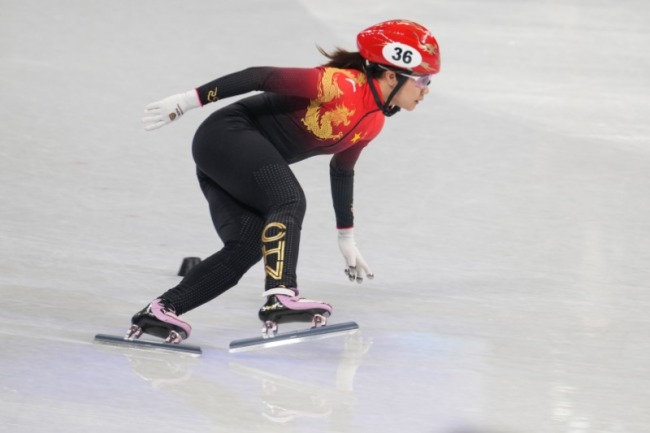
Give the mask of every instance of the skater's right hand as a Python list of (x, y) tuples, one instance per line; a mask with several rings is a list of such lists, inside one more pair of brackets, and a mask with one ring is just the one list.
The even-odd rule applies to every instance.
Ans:
[(142, 120), (145, 130), (150, 131), (161, 127), (178, 119), (189, 110), (200, 107), (201, 103), (195, 89), (184, 93), (174, 95), (150, 104), (146, 106)]
[(346, 229), (338, 229), (338, 240), (339, 248), (346, 261), (347, 268), (345, 269), (345, 273), (348, 277), (350, 281), (354, 281), (361, 283), (366, 276), (370, 280), (375, 277), (368, 265), (363, 258), (356, 244), (354, 237), (354, 228), (350, 228)]

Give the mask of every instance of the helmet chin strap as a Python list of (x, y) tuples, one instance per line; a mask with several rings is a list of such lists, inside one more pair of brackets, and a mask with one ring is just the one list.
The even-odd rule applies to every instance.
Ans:
[(372, 94), (378, 106), (382, 111), (386, 117), (390, 117), (400, 111), (400, 107), (390, 104), (390, 102), (404, 84), (408, 78), (401, 75), (396, 75), (397, 83), (389, 95), (385, 103), (382, 104), (381, 98), (378, 91), (375, 86), (372, 77), (372, 72), (375, 67), (375, 65), (367, 61), (364, 67)]

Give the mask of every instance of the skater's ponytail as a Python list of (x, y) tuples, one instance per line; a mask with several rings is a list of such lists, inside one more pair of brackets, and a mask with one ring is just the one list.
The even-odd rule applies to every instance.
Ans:
[[(326, 52), (322, 47), (317, 47), (319, 52), (326, 57), (329, 61), (321, 66), (332, 67), (342, 69), (353, 69), (365, 72), (364, 66), (366, 61), (359, 52), (351, 52), (337, 47), (334, 52)], [(384, 71), (377, 71), (375, 79), (376, 78), (381, 75)]]

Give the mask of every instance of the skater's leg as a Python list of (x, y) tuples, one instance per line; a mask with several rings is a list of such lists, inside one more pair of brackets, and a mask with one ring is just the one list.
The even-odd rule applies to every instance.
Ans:
[(296, 273), (301, 227), (306, 208), (306, 204), (303, 191), (288, 166), (278, 165), (266, 165), (255, 172), (255, 180), (271, 199), (272, 204), (266, 213), (266, 220), (262, 236), (262, 250), (264, 257), (266, 277), (265, 284), (266, 303), (260, 309), (258, 315), (264, 326), (262, 331), (266, 337), (273, 337), (278, 330), (278, 323), (291, 322), (312, 322), (313, 327), (325, 325), (328, 317), (332, 312), (332, 306), (323, 302), (304, 299), (299, 297)]
[(247, 270), (262, 258), (260, 234), (263, 226), (263, 219), (232, 198), (206, 176), (199, 172), (199, 182), (208, 202), (215, 227), (224, 244), (223, 248), (191, 269), (177, 286), (167, 291), (134, 316), (127, 337), (139, 337), (143, 332), (166, 339), (170, 342), (177, 343), (190, 336), (192, 326), (177, 317), (213, 299), (235, 285)]
[(215, 298), (234, 286), (248, 270), (261, 259), (261, 244), (260, 235), (263, 225), (263, 219), (234, 199), (199, 170), (198, 175), (201, 188), (208, 202), (213, 223), (224, 245), (222, 249), (193, 267), (178, 285), (164, 293), (161, 297), (169, 301), (174, 307), (178, 315), (185, 313)]
[(304, 193), (296, 178), (287, 165), (274, 163), (259, 168), (253, 174), (255, 182), (267, 198), (268, 206), (264, 209), (265, 221), (261, 237), (265, 268), (265, 291), (277, 287), (288, 287), (297, 289), (297, 267), (301, 230), (306, 208), (306, 201)]

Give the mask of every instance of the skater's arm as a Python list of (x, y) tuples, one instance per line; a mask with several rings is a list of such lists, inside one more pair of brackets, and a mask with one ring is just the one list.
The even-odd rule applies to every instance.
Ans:
[(368, 142), (360, 142), (353, 147), (332, 157), (330, 164), (330, 175), (332, 196), (338, 232), (338, 240), (339, 248), (346, 262), (345, 272), (350, 281), (361, 283), (365, 278), (373, 279), (374, 275), (367, 263), (363, 258), (357, 246), (354, 235), (353, 193), (354, 187), (354, 166), (361, 152)]
[(354, 218), (352, 206), (353, 198), (354, 170), (350, 173), (344, 172), (339, 172), (330, 165), (330, 178), (332, 198), (337, 228), (349, 228), (354, 226)]
[(183, 115), (190, 110), (221, 99), (254, 91), (265, 91), (313, 99), (322, 96), (321, 87), (323, 68), (287, 68), (265, 67), (253, 67), (234, 73), (226, 75), (189, 91), (171, 96), (146, 106), (143, 121), (145, 130), (154, 130), (179, 119)]
[(353, 147), (343, 152), (334, 155), (330, 162), (330, 180), (333, 205), (335, 213), (337, 229), (352, 228), (354, 224), (353, 205), (354, 175), (354, 167), (363, 149), (368, 143), (366, 142), (360, 142)]
[(322, 68), (291, 68), (269, 67), (252, 67), (216, 79), (197, 88), (197, 94), (202, 105), (216, 101), (220, 99), (243, 94), (253, 91), (263, 91), (314, 99), (319, 96), (319, 85), (322, 74)]

